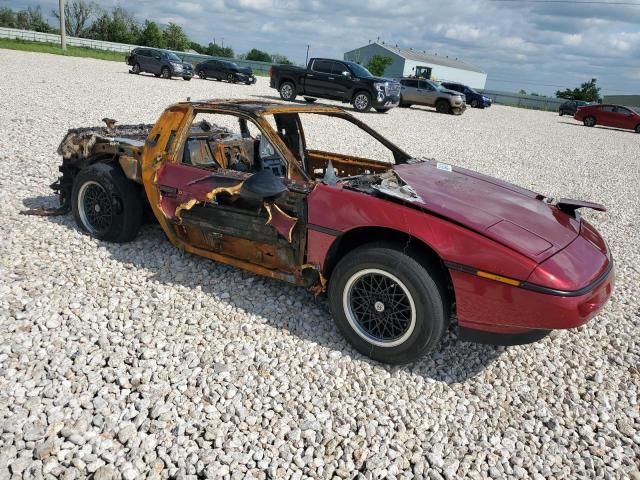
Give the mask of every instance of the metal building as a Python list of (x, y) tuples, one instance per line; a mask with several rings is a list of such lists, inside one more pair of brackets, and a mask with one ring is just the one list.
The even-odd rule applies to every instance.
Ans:
[(640, 107), (640, 95), (605, 95), (603, 99), (603, 103), (611, 104), (615, 104), (619, 105), (628, 106)]
[(421, 50), (402, 48), (383, 43), (374, 43), (344, 53), (344, 60), (356, 62), (365, 66), (374, 55), (380, 55), (392, 58), (393, 62), (385, 70), (384, 76), (393, 78), (415, 76), (434, 79), (438, 81), (448, 81), (461, 83), (475, 88), (484, 89), (487, 77), (487, 73), (475, 66), (457, 59), (445, 55), (429, 54)]

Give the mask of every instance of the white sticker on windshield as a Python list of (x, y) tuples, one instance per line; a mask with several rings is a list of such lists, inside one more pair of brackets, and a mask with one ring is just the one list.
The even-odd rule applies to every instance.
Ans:
[(452, 166), (448, 164), (439, 162), (437, 162), (437, 169), (446, 171), (451, 172), (452, 172)]

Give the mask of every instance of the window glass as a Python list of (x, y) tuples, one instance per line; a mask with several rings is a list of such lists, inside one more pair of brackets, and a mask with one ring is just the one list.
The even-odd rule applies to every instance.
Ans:
[(316, 60), (313, 65), (313, 70), (322, 73), (326, 73), (331, 74), (332, 72), (332, 67), (331, 62), (320, 60)]
[(614, 111), (614, 107), (612, 106), (604, 106), (600, 107), (600, 110), (606, 112), (612, 112)]
[(406, 86), (408, 87), (417, 88), (418, 86), (418, 82), (417, 80), (407, 79), (403, 79), (402, 81), (401, 79), (401, 84)]

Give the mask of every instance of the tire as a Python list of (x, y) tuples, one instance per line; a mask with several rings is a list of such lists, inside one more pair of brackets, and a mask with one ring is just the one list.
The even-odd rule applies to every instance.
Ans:
[(473, 99), (470, 104), (472, 108), (478, 108), (479, 106), (479, 101), (477, 99)]
[(205, 80), (208, 78), (203, 70), (201, 70), (197, 72), (198, 76), (202, 79)]
[(411, 106), (411, 104), (409, 103), (405, 103), (401, 96), (400, 101), (398, 106), (401, 108), (410, 108)]
[(161, 71), (161, 74), (162, 78), (166, 79), (170, 79), (171, 77), (171, 72), (169, 68), (167, 67), (163, 67)]
[(354, 109), (359, 112), (365, 112), (369, 111), (372, 107), (371, 102), (371, 97), (369, 93), (365, 91), (360, 91), (355, 93), (352, 102)]
[(183, 77), (183, 80), (188, 81), (190, 81), (192, 77)]
[(386, 113), (391, 109), (389, 108), (375, 108), (376, 111), (380, 113)]
[(564, 115), (564, 111), (562, 110), (559, 111), (559, 116), (563, 116)]
[(235, 78), (233, 74), (231, 73), (229, 73), (226, 78), (228, 83), (235, 83)]
[(292, 82), (286, 81), (280, 86), (279, 91), (281, 99), (288, 101), (294, 101), (297, 95), (296, 88)]
[(125, 177), (124, 173), (116, 166), (104, 163), (96, 163), (80, 171), (74, 181), (72, 192), (72, 210), (77, 225), (84, 231), (94, 237), (102, 240), (121, 243), (133, 240), (136, 236), (142, 223), (143, 215), (143, 204), (139, 186)]
[[(402, 364), (415, 361), (436, 348), (448, 326), (449, 308), (444, 286), (437, 269), (418, 261), (419, 256), (402, 253), (402, 247), (389, 243), (376, 243), (357, 248), (340, 260), (330, 279), (329, 288), (329, 300), (334, 320), (342, 334), (361, 353), (375, 360), (392, 364)], [(401, 306), (397, 314), (405, 317), (405, 323), (386, 324), (396, 330), (381, 331), (378, 325), (370, 325), (374, 318), (384, 319), (384, 310), (394, 314), (389, 302), (385, 297), (391, 288), (393, 292), (394, 303)], [(366, 280), (376, 280), (382, 282), (376, 286)], [(359, 303), (358, 298), (368, 299)]]
[(162, 75), (159, 74), (155, 74), (153, 75), (158, 78)]
[(316, 102), (317, 98), (309, 97), (304, 97), (304, 100), (308, 103), (312, 103)]
[(640, 124), (638, 124), (635, 128), (635, 133), (636, 133), (640, 134)]
[(590, 127), (594, 127), (596, 124), (596, 118), (592, 116), (587, 116), (589, 117), (584, 118), (583, 123), (585, 126)]
[(140, 74), (141, 70), (139, 63), (135, 63), (132, 68), (132, 73), (136, 74)]
[(438, 100), (436, 103), (435, 107), (437, 112), (442, 113), (450, 113), (451, 107), (450, 109), (450, 104), (445, 100)]

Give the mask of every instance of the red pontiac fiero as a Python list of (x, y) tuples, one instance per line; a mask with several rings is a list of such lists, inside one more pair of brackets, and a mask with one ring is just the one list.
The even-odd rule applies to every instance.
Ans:
[[(179, 249), (308, 288), (318, 294), (327, 292), (334, 319), (347, 340), (362, 353), (382, 362), (403, 363), (413, 361), (436, 348), (454, 315), (462, 340), (508, 345), (531, 342), (543, 337), (551, 330), (578, 327), (596, 315), (610, 297), (614, 282), (613, 260), (604, 240), (578, 213), (583, 207), (604, 211), (600, 204), (565, 199), (554, 199), (466, 169), (410, 155), (343, 110), (331, 106), (275, 103), (255, 100), (186, 101), (169, 107), (154, 125), (118, 125), (106, 118), (107, 127), (71, 129), (59, 147), (62, 177), (52, 186), (60, 195), (61, 206), (52, 214), (72, 211), (80, 228), (98, 239), (119, 242), (133, 240), (141, 225), (145, 209), (151, 211), (170, 241)], [(339, 131), (355, 128), (354, 145), (373, 140), (376, 154), (387, 154), (389, 162), (339, 152), (311, 138), (315, 120), (323, 120)]]

